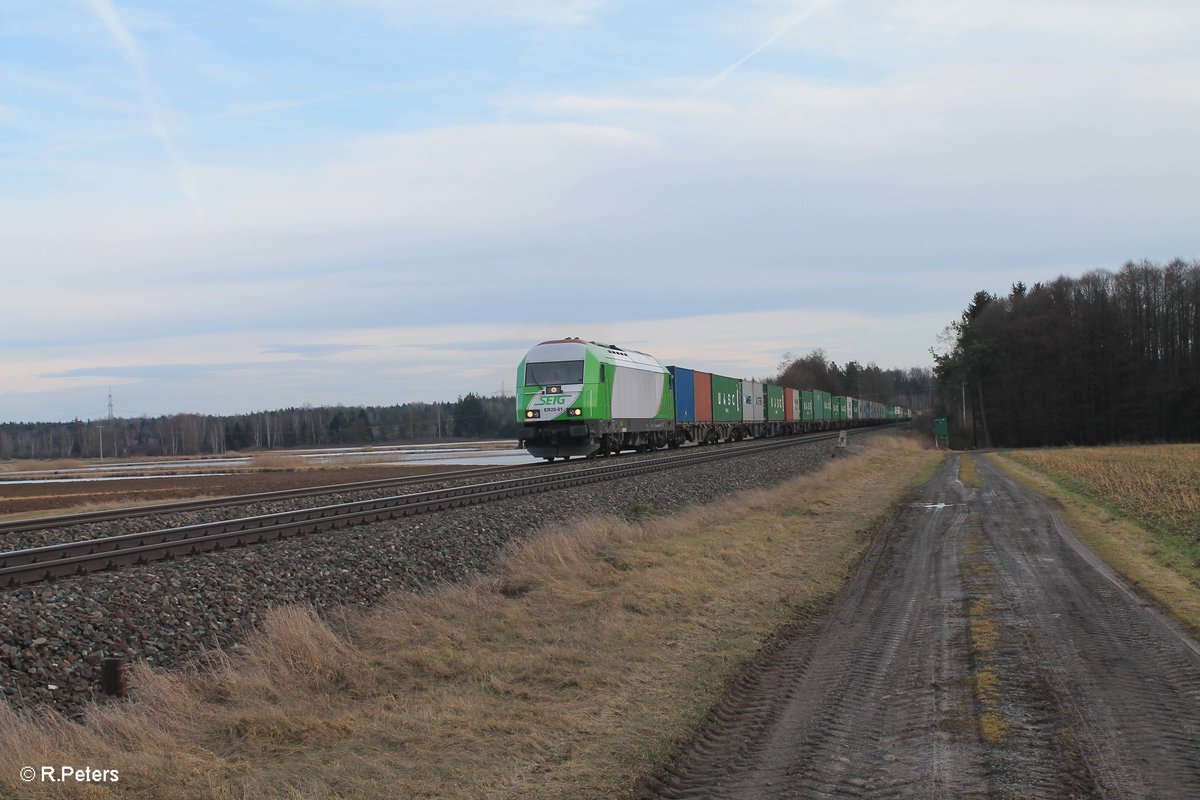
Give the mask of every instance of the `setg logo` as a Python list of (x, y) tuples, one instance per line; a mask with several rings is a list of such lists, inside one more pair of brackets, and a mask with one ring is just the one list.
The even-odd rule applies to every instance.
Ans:
[(526, 418), (539, 420), (543, 422), (559, 418), (564, 415), (569, 416), (580, 416), (578, 409), (568, 410), (580, 396), (581, 390), (571, 391), (545, 391), (531, 397), (527, 407)]

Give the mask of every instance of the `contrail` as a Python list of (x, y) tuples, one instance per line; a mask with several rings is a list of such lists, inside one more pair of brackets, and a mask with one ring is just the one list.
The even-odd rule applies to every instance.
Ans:
[(135, 71), (144, 112), (148, 119), (152, 133), (159, 142), (174, 171), (182, 192), (188, 200), (197, 215), (202, 215), (200, 196), (192, 177), (190, 167), (180, 155), (169, 133), (160, 108), (153, 98), (152, 86), (146, 73), (144, 55), (136, 40), (123, 23), (112, 0), (84, 0), (89, 9), (103, 24), (124, 58)]
[(810, 17), (820, 8), (830, 3), (818, 2), (796, 15), (789, 20), (763, 42), (741, 58), (734, 62), (706, 81), (696, 90), (693, 94), (703, 94), (721, 83), (744, 63), (759, 53), (799, 24)]

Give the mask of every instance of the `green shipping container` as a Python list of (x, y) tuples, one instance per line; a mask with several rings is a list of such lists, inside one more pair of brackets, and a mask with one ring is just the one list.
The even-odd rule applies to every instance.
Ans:
[(844, 420), (846, 417), (846, 398), (843, 396), (836, 396), (832, 398), (833, 410), (832, 420)]
[(784, 387), (771, 385), (766, 385), (766, 399), (765, 420), (782, 421), (786, 419), (785, 398)]
[(815, 419), (814, 412), (814, 394), (813, 390), (801, 390), (802, 404), (802, 420), (810, 421)]
[(832, 419), (832, 399), (830, 394), (821, 390), (814, 390), (815, 415), (815, 419), (824, 421)]
[(712, 409), (714, 422), (741, 422), (741, 380), (712, 374)]

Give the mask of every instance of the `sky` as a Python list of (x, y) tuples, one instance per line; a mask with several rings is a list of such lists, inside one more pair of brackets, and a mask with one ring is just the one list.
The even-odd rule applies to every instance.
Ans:
[(1200, 258), (1200, 5), (1190, 1), (1028, 0), (663, 1), (587, 0), (215, 0), (195, 4), (135, 0), (0, 0), (0, 422), (104, 417), (110, 389), (118, 416), (242, 412), (308, 404), (389, 404), (512, 390), (517, 362), (536, 341), (571, 336), (616, 343), (674, 363), (745, 377), (772, 375), (785, 355), (823, 348), (832, 359), (895, 367), (930, 366), (939, 335), (981, 288), (995, 292), (1139, 259)]

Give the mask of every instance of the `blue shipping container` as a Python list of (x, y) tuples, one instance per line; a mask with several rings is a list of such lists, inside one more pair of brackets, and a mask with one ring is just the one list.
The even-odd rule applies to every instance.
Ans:
[(696, 421), (695, 407), (694, 372), (690, 369), (673, 366), (669, 366), (668, 370), (673, 377), (675, 400), (675, 418), (678, 423), (692, 422)]

